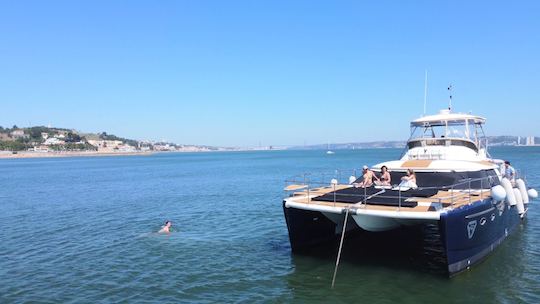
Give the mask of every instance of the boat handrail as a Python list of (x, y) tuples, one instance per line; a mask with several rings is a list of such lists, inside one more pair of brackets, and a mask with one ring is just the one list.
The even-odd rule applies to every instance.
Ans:
[[(479, 195), (483, 198), (484, 192), (490, 191), (491, 187), (494, 185), (493, 181), (498, 178), (495, 176), (486, 176), (477, 178), (469, 178), (461, 179), (456, 183), (448, 185), (438, 186), (418, 187), (413, 189), (418, 191), (427, 190), (432, 190), (447, 191), (451, 194), (444, 196), (439, 196), (435, 198), (437, 202), (450, 201), (450, 205), (454, 205), (457, 198), (463, 198), (463, 195), (466, 194), (470, 204), (472, 201), (471, 197)], [(335, 191), (341, 189), (354, 186), (349, 183), (341, 183), (335, 178), (329, 182), (324, 182), (313, 181), (309, 179), (310, 173), (302, 175), (303, 180), (291, 179), (285, 181), (290, 185), (301, 185), (305, 187), (293, 187), (288, 191), (296, 191), (301, 189), (307, 193), (309, 203), (314, 192), (320, 195), (316, 189), (325, 188), (330, 187), (331, 192), (334, 192), (334, 205), (337, 201)], [(350, 197), (358, 197), (363, 205), (367, 207), (367, 201), (374, 194), (368, 194), (365, 186), (363, 194), (354, 194), (340, 193), (339, 196)], [(398, 190), (398, 208), (402, 208), (402, 192), (407, 192), (409, 189), (396, 184), (387, 189)], [(377, 198), (395, 198), (395, 196), (384, 195), (384, 192), (378, 192), (376, 195)], [(474, 184), (480, 182), (481, 188), (476, 188), (470, 187)], [(487, 181), (489, 186), (488, 188), (483, 187), (485, 181)], [(464, 185), (468, 187), (459, 187)], [(404, 199), (409, 199), (409, 196)]]
[[(307, 173), (296, 175), (286, 179), (285, 182), (286, 184), (317, 185), (317, 187), (331, 185), (334, 178), (337, 182), (335, 183), (340, 185), (351, 184), (347, 181), (344, 181), (342, 171), (336, 169), (334, 173), (321, 173), (317, 174)], [(476, 178), (469, 178), (461, 179), (457, 182), (453, 184), (438, 186), (426, 186), (415, 188), (421, 190), (434, 190), (436, 189), (443, 190), (456, 188), (456, 186), (463, 185), (469, 183), (488, 180), (491, 181), (497, 176), (492, 175)], [(320, 179), (313, 180), (311, 176), (320, 177)], [(392, 187), (396, 187), (400, 184), (393, 184)], [(361, 172), (362, 169), (352, 169)], [(516, 172), (517, 175), (517, 169)]]

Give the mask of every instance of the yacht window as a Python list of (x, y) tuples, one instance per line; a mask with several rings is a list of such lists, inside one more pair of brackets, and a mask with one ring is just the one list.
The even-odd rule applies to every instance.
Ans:
[(453, 139), (418, 139), (416, 140), (412, 140), (408, 142), (408, 148), (411, 149), (416, 147), (429, 146), (448, 146), (452, 145), (457, 146), (463, 146), (471, 149), (478, 153), (478, 149), (475, 144), (467, 140)]

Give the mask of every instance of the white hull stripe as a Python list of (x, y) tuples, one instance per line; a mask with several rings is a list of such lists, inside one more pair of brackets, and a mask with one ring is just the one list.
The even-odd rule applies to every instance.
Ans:
[[(376, 210), (354, 207), (350, 209), (350, 214), (363, 215), (368, 215), (378, 217), (382, 217), (399, 219), (432, 220), (440, 220), (440, 212), (436, 211), (422, 212), (417, 212), (393, 210)], [(293, 208), (305, 210), (334, 213), (340, 214), (345, 212), (346, 208), (314, 204), (308, 204), (295, 202), (286, 200), (284, 205), (288, 208)]]

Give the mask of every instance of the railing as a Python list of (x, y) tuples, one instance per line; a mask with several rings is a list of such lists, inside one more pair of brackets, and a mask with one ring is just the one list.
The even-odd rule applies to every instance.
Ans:
[[(498, 176), (484, 176), (486, 177), (464, 179), (450, 185), (423, 187), (413, 188), (416, 190), (431, 190), (446, 191), (450, 193), (449, 195), (436, 197), (433, 201), (441, 204), (450, 202), (450, 206), (454, 206), (458, 199), (463, 199), (463, 193), (467, 195), (469, 204), (472, 203), (472, 197), (478, 195), (483, 199), (485, 191), (489, 192), (492, 186), (498, 183)], [(347, 181), (343, 182), (343, 172), (351, 172), (351, 170), (335, 170), (334, 174), (324, 173), (317, 175), (307, 173), (305, 174), (292, 177), (286, 180), (286, 184), (306, 186), (295, 190), (305, 190), (307, 197), (307, 204), (312, 202), (311, 194), (315, 189), (322, 188), (332, 190), (334, 207), (338, 202), (336, 196), (338, 195), (336, 192), (340, 185), (346, 185), (355, 186)], [(368, 199), (376, 198), (386, 198), (395, 199), (396, 196), (383, 195), (388, 190), (397, 190), (398, 209), (402, 208), (403, 197), (402, 192), (408, 191), (410, 188), (405, 189), (405, 187), (396, 184), (391, 186), (374, 186), (382, 191), (379, 191), (368, 195), (366, 187), (359, 187), (363, 189), (363, 194), (350, 194), (340, 193), (339, 196), (344, 197), (358, 198), (358, 203), (354, 204), (360, 207), (367, 208)], [(481, 187), (472, 187), (473, 184), (479, 184)], [(352, 173), (358, 171), (353, 169)], [(412, 198), (407, 196), (405, 199)]]
[(363, 169), (359, 168), (360, 169), (337, 169), (330, 172), (322, 172), (317, 174), (307, 173), (302, 174), (293, 176), (284, 181), (289, 184), (298, 184), (324, 186), (331, 184), (332, 180), (336, 180), (338, 184), (349, 184), (349, 177), (354, 176), (358, 178), (357, 174), (361, 174)]

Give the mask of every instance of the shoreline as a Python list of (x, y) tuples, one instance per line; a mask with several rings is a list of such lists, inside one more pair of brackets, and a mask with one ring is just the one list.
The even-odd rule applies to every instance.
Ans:
[(40, 152), (22, 151), (15, 154), (9, 151), (2, 151), (0, 154), (0, 159), (10, 159), (33, 158), (46, 158), (69, 157), (96, 157), (119, 156), (146, 156), (154, 154), (153, 152), (143, 151), (145, 152), (115, 152), (79, 151), (73, 151), (51, 152)]
[(204, 153), (227, 152), (239, 152), (254, 151), (252, 150), (240, 150), (188, 150), (166, 151), (122, 152), (114, 152), (106, 151), (108, 152), (86, 151), (73, 151), (51, 152), (20, 151), (15, 154), (11, 151), (0, 151), (0, 159), (16, 159), (39, 158), (51, 158), (84, 157), (99, 157), (122, 156), (146, 156), (170, 153)]
[[(267, 151), (323, 151), (326, 149), (282, 149), (264, 150), (253, 149), (219, 150), (193, 150), (164, 151), (148, 151), (126, 152), (118, 152), (104, 151), (100, 152), (94, 151), (73, 151), (51, 152), (20, 151), (15, 154), (11, 151), (0, 151), (0, 159), (15, 159), (38, 158), (52, 158), (85, 157), (100, 157), (123, 156), (146, 156), (171, 153), (205, 153), (228, 152), (244, 152)], [(540, 147), (540, 145), (530, 146), (521, 145), (519, 146), (493, 146), (493, 148), (507, 147), (516, 148)], [(378, 147), (374, 148), (360, 148), (356, 150), (382, 149), (399, 149), (397, 148)], [(337, 151), (342, 150), (351, 150), (349, 149), (337, 149)]]

